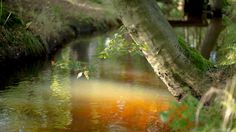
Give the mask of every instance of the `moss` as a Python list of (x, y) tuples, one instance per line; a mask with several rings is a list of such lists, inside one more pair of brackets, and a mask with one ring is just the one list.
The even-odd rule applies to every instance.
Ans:
[(187, 58), (190, 59), (190, 60), (198, 69), (202, 71), (206, 71), (209, 70), (209, 69), (214, 67), (213, 63), (212, 63), (208, 60), (207, 60), (196, 50), (189, 47), (183, 39), (184, 38), (179, 37), (178, 39), (180, 46), (184, 53)]

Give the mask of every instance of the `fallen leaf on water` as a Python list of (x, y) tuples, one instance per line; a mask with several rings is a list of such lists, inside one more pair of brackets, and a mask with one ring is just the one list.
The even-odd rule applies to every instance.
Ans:
[(82, 77), (83, 72), (79, 72), (77, 76), (77, 80), (78, 79), (81, 77)]
[(84, 71), (84, 74), (87, 80), (89, 80), (89, 71)]

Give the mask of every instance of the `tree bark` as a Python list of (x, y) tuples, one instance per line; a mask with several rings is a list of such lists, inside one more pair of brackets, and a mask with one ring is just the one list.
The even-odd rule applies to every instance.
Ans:
[(190, 92), (194, 97), (199, 97), (209, 89), (212, 82), (210, 77), (206, 74), (200, 71), (184, 53), (184, 49), (179, 45), (178, 40), (174, 31), (170, 25), (161, 12), (158, 6), (154, 0), (113, 0), (114, 7), (116, 7), (117, 11), (120, 15), (122, 21), (125, 26), (129, 31), (134, 41), (142, 47), (142, 50), (146, 58), (153, 68), (155, 72), (161, 79), (165, 83), (172, 95), (179, 99), (180, 99)]
[(211, 51), (212, 51), (217, 43), (218, 38), (221, 32), (225, 27), (222, 23), (222, 18), (213, 18), (211, 21), (211, 22), (207, 30), (207, 32), (204, 39), (202, 45), (201, 43), (200, 51), (203, 56), (207, 59), (209, 59)]
[(225, 27), (225, 26), (222, 21), (222, 14), (223, 2), (224, 4), (223, 0), (214, 0), (212, 6), (213, 10), (215, 15), (213, 15), (213, 19), (211, 21), (210, 25), (207, 30), (207, 32), (205, 36), (205, 38), (202, 43), (200, 49), (201, 54), (207, 59), (209, 59), (211, 51), (212, 51), (217, 43), (217, 40), (221, 32)]

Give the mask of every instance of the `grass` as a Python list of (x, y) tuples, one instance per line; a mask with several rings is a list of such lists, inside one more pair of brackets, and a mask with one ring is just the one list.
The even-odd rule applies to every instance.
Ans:
[(30, 16), (32, 16), (32, 20), (27, 23), (31, 24), (29, 25), (29, 29), (35, 33), (36, 34), (38, 34), (43, 42), (44, 43), (46, 44), (47, 43), (47, 39), (52, 36), (57, 36), (59, 31), (62, 30), (63, 25), (64, 23), (62, 19), (61, 21), (60, 13), (60, 9), (55, 7), (51, 7), (53, 8), (44, 8), (39, 12), (34, 11), (30, 12)]
[(13, 27), (13, 26), (22, 24), (22, 23), (21, 19), (18, 18), (15, 13), (12, 12), (7, 9), (6, 8), (2, 2), (1, 0), (0, 5), (0, 26), (3, 26), (7, 28)]
[[(59, 32), (63, 31), (63, 27), (68, 27), (68, 25), (74, 24), (85, 23), (89, 23), (96, 27), (101, 27), (98, 29), (105, 29), (103, 24), (95, 24), (99, 21), (104, 22), (107, 20), (116, 22), (116, 18), (111, 9), (109, 0), (60, 0), (62, 1), (54, 0), (49, 0), (51, 1), (46, 0), (36, 1), (26, 0), (22, 0), (17, 2), (6, 1), (6, 3), (9, 7), (9, 8), (13, 10), (12, 12), (16, 12), (25, 20), (24, 25), (28, 28), (26, 29), (30, 31), (37, 36), (39, 36), (43, 43), (50, 45), (47, 41), (51, 38), (58, 38)], [(78, 23), (74, 23), (74, 19)]]
[(15, 54), (21, 54), (23, 51), (25, 55), (38, 56), (45, 54), (46, 50), (45, 45), (44, 45), (40, 42), (38, 38), (33, 35), (28, 31), (21, 27), (19, 29), (19, 27), (15, 29), (7, 29), (3, 27), (1, 28), (1, 32), (2, 30), (0, 39), (1, 45), (1, 50), (6, 53), (5, 56), (9, 56), (8, 55), (7, 53), (12, 52)]
[(6, 58), (16, 57), (20, 55), (20, 54), (38, 56), (46, 52), (45, 47), (46, 46), (41, 43), (40, 44), (39, 38), (35, 37), (32, 33), (27, 30), (23, 23), (24, 23), (15, 13), (6, 8), (3, 2), (1, 0), (0, 7), (0, 31), (1, 29), (0, 36), (0, 44), (1, 42), (0, 48), (1, 46), (0, 52), (1, 56), (5, 57)]

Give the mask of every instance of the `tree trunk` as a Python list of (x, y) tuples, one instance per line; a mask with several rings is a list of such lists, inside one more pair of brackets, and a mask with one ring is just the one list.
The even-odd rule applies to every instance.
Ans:
[(224, 4), (223, 0), (214, 0), (212, 6), (214, 12), (213, 19), (211, 21), (210, 25), (207, 30), (207, 32), (205, 36), (205, 38), (202, 44), (201, 43), (200, 51), (203, 56), (207, 59), (209, 59), (211, 51), (212, 51), (217, 43), (217, 40), (221, 32), (225, 27), (225, 26), (222, 21), (222, 14), (223, 2)]
[(222, 18), (213, 18), (211, 21), (211, 22), (207, 30), (207, 32), (204, 39), (202, 45), (201, 43), (200, 51), (203, 56), (207, 59), (209, 59), (211, 51), (212, 51), (217, 43), (218, 38), (221, 32), (225, 27), (222, 23)]
[(158, 6), (154, 0), (113, 0), (113, 3), (117, 10), (120, 15), (122, 21), (125, 26), (129, 31), (134, 41), (142, 47), (142, 50), (146, 58), (153, 68), (155, 72), (161, 79), (165, 83), (172, 95), (179, 99), (190, 93), (196, 97), (199, 97), (209, 89), (212, 82), (210, 77), (206, 74), (197, 68), (195, 64), (183, 53), (184, 49), (179, 45), (178, 40), (174, 31), (170, 25), (161, 12)]

